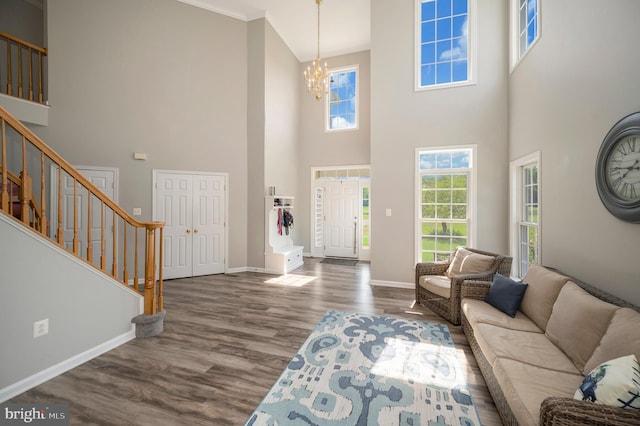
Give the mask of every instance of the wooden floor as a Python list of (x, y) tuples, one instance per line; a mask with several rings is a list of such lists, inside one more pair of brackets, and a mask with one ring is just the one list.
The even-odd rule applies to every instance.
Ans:
[[(69, 402), (71, 424), (123, 425), (243, 425), (327, 309), (383, 314), (403, 318), (416, 318), (433, 322), (445, 322), (440, 317), (423, 308), (413, 306), (414, 290), (369, 286), (370, 266), (361, 262), (354, 266), (339, 266), (320, 263), (318, 259), (306, 259), (303, 267), (284, 277), (254, 273), (242, 273), (165, 281), (165, 331), (159, 336), (148, 339), (136, 339), (14, 398), (11, 402), (36, 403)], [(449, 326), (483, 425), (502, 425), (460, 327)]]

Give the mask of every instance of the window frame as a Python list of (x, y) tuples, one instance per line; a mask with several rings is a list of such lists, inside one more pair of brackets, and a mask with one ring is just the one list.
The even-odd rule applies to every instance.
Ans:
[(468, 0), (468, 61), (467, 80), (463, 81), (436, 84), (424, 86), (421, 85), (421, 31), (422, 33), (421, 10), (422, 4), (426, 0), (414, 0), (414, 34), (414, 90), (417, 92), (475, 85), (477, 81), (477, 0)]
[[(522, 226), (537, 226), (537, 263), (542, 264), (542, 245), (541, 241), (542, 229), (542, 214), (541, 155), (539, 150), (510, 162), (510, 191), (511, 195), (510, 212), (510, 254), (513, 259), (513, 265), (512, 272), (516, 278), (522, 278), (525, 274), (521, 271), (522, 261), (520, 254), (521, 242), (521, 235), (520, 231)], [(523, 221), (524, 205), (525, 201), (524, 192), (525, 184), (523, 176), (524, 169), (535, 165), (537, 168), (537, 223)]]
[(542, 35), (541, 29), (542, 29), (541, 21), (542, 13), (542, 0), (526, 0), (527, 2), (532, 1), (537, 1), (537, 6), (536, 37), (531, 44), (528, 44), (524, 53), (520, 54), (520, 31), (521, 33), (519, 14), (520, 6), (519, 4), (520, 0), (510, 0), (510, 61), (511, 67), (510, 71), (512, 73), (537, 43), (540, 39)]
[(355, 109), (354, 113), (355, 119), (355, 126), (351, 127), (339, 128), (334, 129), (330, 127), (331, 121), (331, 112), (330, 108), (331, 102), (331, 84), (329, 81), (329, 92), (327, 96), (325, 96), (325, 132), (329, 133), (347, 131), (359, 130), (359, 114), (360, 110), (359, 99), (359, 79), (360, 81), (359, 64), (342, 67), (329, 69), (328, 77), (330, 81), (332, 75), (335, 74), (347, 72), (355, 72)]
[[(478, 157), (476, 144), (469, 144), (467, 145), (459, 145), (415, 148), (415, 187), (414, 191), (415, 195), (415, 231), (414, 256), (416, 263), (423, 262), (422, 257), (422, 176), (426, 172), (420, 169), (420, 155), (429, 152), (440, 152), (470, 150), (471, 154), (470, 168), (432, 169), (431, 174), (438, 174), (438, 170), (444, 173), (439, 174), (452, 174), (456, 172), (468, 173), (467, 196), (467, 245), (472, 246), (476, 244), (477, 230), (477, 189)], [(451, 248), (455, 251), (455, 246)]]

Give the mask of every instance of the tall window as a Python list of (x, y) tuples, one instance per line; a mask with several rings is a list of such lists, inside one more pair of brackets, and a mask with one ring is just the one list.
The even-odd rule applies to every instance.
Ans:
[(512, 162), (511, 169), (512, 203), (512, 215), (514, 226), (512, 233), (512, 247), (511, 251), (516, 264), (516, 273), (518, 277), (524, 277), (530, 266), (540, 262), (540, 196), (539, 153), (534, 154)]
[(327, 97), (326, 108), (326, 131), (353, 129), (358, 129), (358, 89), (357, 78), (358, 66), (335, 70), (331, 70), (329, 76), (330, 96)]
[(453, 85), (472, 82), (472, 66), (471, 56), (475, 53), (470, 46), (473, 39), (470, 35), (470, 27), (473, 23), (473, 7), (475, 0), (416, 0), (416, 44), (417, 48), (416, 57), (416, 89), (422, 89), (445, 85)]
[(529, 50), (534, 43), (538, 40), (540, 33), (540, 0), (511, 0), (511, 8), (512, 56), (512, 65), (515, 66), (519, 61)]
[(469, 245), (471, 241), (471, 199), (473, 168), (473, 148), (462, 148), (458, 149), (432, 150), (420, 150), (417, 154), (417, 166), (419, 182), (418, 189), (418, 229), (417, 260), (423, 262), (447, 259), (456, 247)]

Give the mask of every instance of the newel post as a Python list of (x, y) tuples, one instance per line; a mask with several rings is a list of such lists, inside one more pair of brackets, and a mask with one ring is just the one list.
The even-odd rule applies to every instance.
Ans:
[(156, 260), (155, 251), (155, 229), (151, 227), (147, 226), (146, 231), (146, 250), (145, 273), (144, 296), (144, 311), (145, 315), (154, 315), (157, 311), (157, 303), (156, 286), (155, 273), (156, 265), (155, 258)]
[[(160, 234), (165, 223), (159, 222), (145, 223), (146, 236), (145, 243), (145, 278), (143, 294), (144, 300), (144, 313), (133, 318), (132, 321), (136, 326), (136, 337), (142, 338), (151, 337), (160, 334), (163, 330), (163, 321), (166, 314), (161, 305), (162, 297), (162, 279), (160, 274), (159, 281), (156, 288), (156, 266), (162, 263), (158, 260), (162, 258), (162, 244), (160, 241), (160, 248), (156, 251), (157, 243), (157, 230), (160, 229)], [(159, 298), (157, 293), (160, 292)]]

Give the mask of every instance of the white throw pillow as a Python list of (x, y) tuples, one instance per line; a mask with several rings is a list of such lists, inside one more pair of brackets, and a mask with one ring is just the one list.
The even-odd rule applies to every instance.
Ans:
[(589, 401), (596, 403), (610, 406), (640, 410), (640, 365), (635, 355), (628, 355), (601, 364), (590, 372), (585, 378), (581, 385), (575, 393), (574, 399)]

